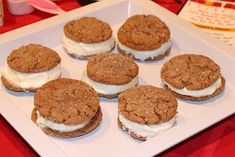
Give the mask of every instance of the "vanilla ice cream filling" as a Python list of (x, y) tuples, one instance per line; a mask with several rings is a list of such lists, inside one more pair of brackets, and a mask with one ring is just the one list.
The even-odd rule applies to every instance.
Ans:
[(142, 61), (147, 60), (145, 59), (150, 58), (152, 59), (157, 56), (164, 54), (171, 46), (171, 41), (169, 40), (164, 43), (158, 48), (153, 50), (145, 51), (147, 50), (143, 51), (135, 50), (126, 46), (122, 44), (118, 41), (118, 45), (120, 49), (124, 51), (128, 54), (130, 54), (134, 56), (136, 58)]
[(121, 85), (113, 85), (100, 83), (92, 80), (87, 76), (86, 70), (85, 69), (82, 77), (82, 81), (86, 82), (88, 84), (93, 87), (96, 91), (97, 92), (101, 94), (111, 95), (112, 94), (116, 94), (124, 91), (128, 89), (137, 85), (138, 83), (138, 76), (134, 77), (129, 83)]
[(107, 40), (103, 41), (104, 42), (95, 43), (91, 43), (91, 44), (80, 42), (74, 41), (65, 36), (65, 34), (63, 34), (63, 46), (67, 49), (68, 53), (78, 56), (87, 56), (92, 55), (103, 52), (107, 52), (111, 50), (114, 47), (115, 43), (115, 38), (113, 36)]
[(56, 131), (63, 132), (69, 132), (84, 128), (89, 122), (89, 121), (76, 125), (66, 125), (62, 123), (56, 123), (47, 119), (40, 115), (41, 114), (37, 111), (36, 110), (37, 118), (36, 122), (40, 128), (42, 128), (46, 127)]
[(36, 88), (41, 87), (41, 86), (49, 81), (59, 78), (61, 74), (61, 65), (59, 64), (53, 68), (48, 71), (35, 73), (25, 73), (17, 71), (9, 67), (7, 63), (3, 68), (2, 75), (8, 81), (16, 86), (26, 89), (29, 88)]
[(176, 122), (176, 117), (174, 117), (170, 120), (169, 121), (158, 124), (150, 125), (136, 123), (131, 121), (127, 119), (121, 114), (119, 112), (118, 117), (119, 119), (122, 124), (123, 124), (122, 127), (123, 130), (128, 130), (130, 135), (130, 132), (132, 132), (136, 134), (137, 136), (142, 137), (146, 137), (146, 141), (147, 140), (166, 130), (172, 127)]
[(182, 95), (197, 97), (205, 96), (213, 94), (217, 89), (221, 87), (222, 83), (221, 77), (219, 77), (216, 81), (215, 83), (214, 83), (210, 86), (206, 88), (199, 90), (188, 90), (187, 88), (179, 89), (175, 88), (169, 84), (167, 82), (163, 81), (163, 84), (166, 84), (168, 87), (169, 88), (173, 91)]

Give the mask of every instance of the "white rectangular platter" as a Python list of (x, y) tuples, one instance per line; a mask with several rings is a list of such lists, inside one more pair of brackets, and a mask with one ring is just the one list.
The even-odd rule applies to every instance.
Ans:
[(6, 119), (35, 150), (42, 156), (105, 156), (133, 156), (137, 157), (144, 156), (151, 156), (159, 153), (193, 135), (230, 115), (234, 114), (235, 110), (235, 74), (233, 69), (235, 66), (235, 55), (233, 49), (214, 39), (207, 34), (152, 2), (144, 0), (115, 0), (111, 1), (99, 2), (54, 17), (4, 34), (0, 36), (0, 68), (6, 63), (7, 55), (14, 49), (23, 45), (31, 43), (38, 43), (56, 50), (62, 58), (62, 76), (76, 79), (80, 79), (85, 66), (87, 62), (72, 58), (66, 54), (61, 44), (61, 40), (64, 24), (70, 20), (79, 18), (85, 16), (94, 16), (108, 22), (112, 27), (115, 35), (121, 24), (129, 17), (136, 14), (152, 14), (157, 16), (167, 23), (171, 31), (172, 49), (170, 55), (160, 61), (149, 63), (145, 63), (137, 62), (140, 68), (140, 84), (150, 84), (161, 88), (160, 71), (163, 64), (173, 56), (185, 53), (193, 53), (202, 54), (210, 57), (221, 67), (222, 73), (226, 80), (226, 87), (223, 93), (209, 101), (198, 103), (178, 100), (178, 108), (177, 125), (154, 138), (145, 142), (141, 142), (133, 139), (117, 127), (117, 99), (110, 100), (101, 98), (101, 106), (103, 114), (103, 119), (101, 125), (94, 131), (84, 136), (78, 138), (63, 140), (45, 135), (30, 119), (33, 106), (33, 93), (16, 93), (6, 90), (1, 84), (0, 89), (0, 112)]

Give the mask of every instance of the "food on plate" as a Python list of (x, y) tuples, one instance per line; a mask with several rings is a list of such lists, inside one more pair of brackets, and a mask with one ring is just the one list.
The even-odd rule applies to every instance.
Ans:
[(122, 55), (113, 53), (101, 53), (90, 59), (87, 64), (86, 68), (83, 73), (82, 80), (92, 86), (99, 94), (101, 96), (108, 98), (112, 98), (117, 97), (120, 93), (129, 88), (136, 86), (138, 83), (138, 77), (139, 69), (137, 64), (131, 59)]
[(119, 28), (117, 35), (117, 41), (118, 49), (121, 54), (133, 57), (135, 59), (142, 61), (148, 61), (159, 60), (163, 58), (165, 56), (169, 54), (171, 47), (170, 35), (170, 31), (167, 25), (157, 17), (153, 15), (134, 15), (127, 19), (125, 23)]
[(49, 82), (44, 85), (36, 91), (34, 99), (34, 107), (31, 118), (45, 133), (56, 137), (63, 138), (69, 138), (78, 137), (88, 133), (95, 129), (100, 123), (102, 119), (102, 115), (99, 98), (97, 94), (94, 89), (87, 84), (81, 81), (72, 79), (64, 78), (60, 78)]
[(68, 22), (64, 27), (63, 40), (63, 45), (67, 51), (69, 55), (73, 57), (82, 59), (86, 59), (99, 53), (102, 53), (111, 51), (115, 45), (115, 39), (112, 33), (112, 30), (109, 24), (94, 17), (82, 17), (82, 18)]
[(208, 57), (203, 55), (191, 54), (185, 54), (179, 55), (174, 57), (168, 61), (164, 64), (161, 70), (161, 78), (164, 85), (167, 89), (171, 90), (176, 97), (186, 100), (191, 100), (200, 101), (207, 100), (219, 94), (224, 90), (225, 86), (225, 80), (221, 73), (220, 67), (213, 60)]
[(165, 89), (159, 88), (149, 85), (142, 85), (129, 89), (119, 95), (118, 100), (118, 127), (125, 131), (131, 136), (136, 139), (143, 140), (143, 141), (147, 140), (168, 129), (175, 125), (176, 121), (177, 107), (178, 103), (174, 95), (169, 91)]
[(7, 58), (7, 62), (2, 70), (2, 74), (1, 79), (4, 86), (9, 89), (15, 91), (31, 91), (33, 92), (47, 82), (59, 78), (61, 75), (61, 59), (57, 52), (49, 48), (36, 44), (30, 44), (21, 47), (12, 51), (10, 55)]

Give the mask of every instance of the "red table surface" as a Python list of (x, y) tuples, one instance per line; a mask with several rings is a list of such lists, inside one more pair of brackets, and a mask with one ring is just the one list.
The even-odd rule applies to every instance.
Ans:
[[(223, 156), (224, 157), (235, 156), (235, 115), (233, 115), (205, 130), (184, 141), (160, 154), (159, 156), (168, 157), (180, 157), (184, 156), (199, 157), (219, 157)], [(0, 157), (11, 156), (17, 157), (34, 156), (39, 156), (30, 146), (14, 129), (0, 114)], [(5, 16), (4, 22), (4, 26), (0, 27), (0, 34), (21, 27), (53, 16), (53, 15), (41, 12), (36, 10), (32, 13), (27, 15), (16, 16), (9, 14), (6, 8), (6, 0), (3, 0), (4, 6), (4, 12)], [(182, 6), (182, 4), (177, 3), (173, 0), (155, 0), (155, 2), (175, 13), (179, 11)], [(74, 0), (61, 0), (56, 3), (63, 9), (67, 11), (80, 7), (80, 5)], [(182, 1), (185, 2), (185, 0)]]

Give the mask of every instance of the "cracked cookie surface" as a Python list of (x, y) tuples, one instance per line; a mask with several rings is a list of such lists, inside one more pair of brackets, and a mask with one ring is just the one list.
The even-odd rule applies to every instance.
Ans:
[(111, 28), (109, 24), (94, 17), (82, 17), (82, 18), (68, 22), (64, 27), (64, 32), (65, 36), (75, 41), (86, 43), (97, 43), (102, 42), (112, 37), (112, 32)]
[(119, 42), (126, 46), (135, 50), (141, 50), (139, 51), (148, 50), (153, 50), (158, 48), (164, 43), (169, 40), (170, 36), (170, 31), (167, 25), (157, 17), (153, 15), (135, 15), (129, 18), (128, 18), (126, 22), (122, 25), (118, 31), (118, 38)]
[(9, 67), (17, 71), (27, 73), (36, 73), (40, 72), (47, 71), (53, 68), (61, 62), (61, 59), (59, 55), (53, 50), (49, 48), (45, 47), (41, 45), (35, 44), (28, 44), (30, 45), (23, 46), (17, 49), (12, 51), (12, 53), (8, 56), (7, 61), (7, 65), (8, 63)]
[(123, 116), (129, 120), (140, 124), (144, 124), (151, 125), (167, 121), (171, 119), (176, 115), (177, 111), (177, 101), (173, 94), (169, 91), (164, 89), (155, 87), (150, 85), (141, 85), (134, 88), (129, 89), (119, 95), (118, 100), (118, 107), (119, 111)]
[(139, 69), (137, 64), (131, 59), (122, 55), (113, 53), (103, 53), (97, 55), (88, 61), (87, 68), (87, 74), (89, 78), (97, 82), (108, 84), (120, 85), (128, 83), (135, 77), (139, 74), (138, 73)]
[(164, 64), (161, 70), (161, 77), (163, 81), (165, 81), (174, 87), (178, 89), (182, 89), (185, 88), (191, 90), (198, 90), (206, 88), (212, 85), (221, 75), (220, 68), (214, 61), (207, 57), (202, 55), (190, 54), (183, 54), (185, 55), (180, 55), (174, 57)]
[(66, 125), (78, 124), (89, 121), (95, 116), (99, 108), (99, 99), (98, 95), (92, 87), (85, 83), (81, 81), (71, 79), (63, 78), (59, 78), (61, 79), (54, 80), (47, 83), (37, 90), (35, 95), (34, 100), (35, 109), (39, 111), (40, 115), (47, 119), (56, 123), (62, 123)]

